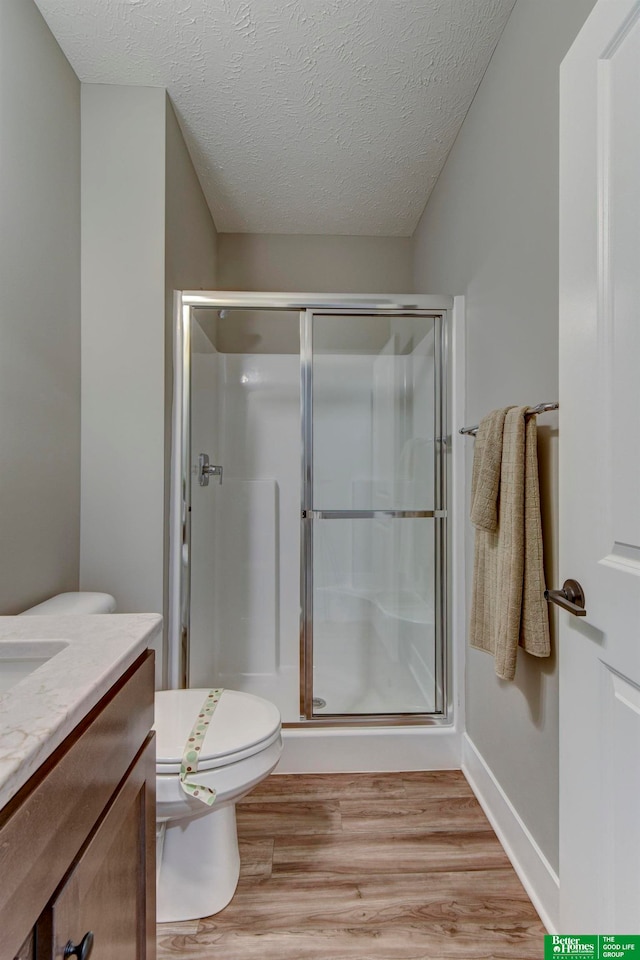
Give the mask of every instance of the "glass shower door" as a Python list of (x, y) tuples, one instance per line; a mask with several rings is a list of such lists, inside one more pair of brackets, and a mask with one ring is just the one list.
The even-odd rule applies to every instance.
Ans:
[(303, 572), (303, 678), (300, 712), (307, 718), (441, 713), (442, 709), (442, 600), (441, 557), (443, 542), (443, 464), (440, 450), (442, 401), (440, 317), (418, 315), (306, 314), (303, 320), (303, 431), (304, 451), (302, 508)]

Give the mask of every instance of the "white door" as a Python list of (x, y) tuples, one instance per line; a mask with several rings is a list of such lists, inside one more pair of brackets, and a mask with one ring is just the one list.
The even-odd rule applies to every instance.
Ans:
[(576, 578), (585, 590), (587, 617), (579, 619), (562, 610), (559, 615), (560, 699), (560, 920), (562, 933), (640, 934), (640, 0), (599, 0), (561, 67), (560, 298), (560, 564), (561, 578)]

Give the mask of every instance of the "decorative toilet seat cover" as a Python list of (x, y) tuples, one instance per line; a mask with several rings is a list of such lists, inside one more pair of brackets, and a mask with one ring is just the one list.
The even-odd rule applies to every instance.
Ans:
[(209, 786), (194, 781), (198, 768), (200, 751), (217, 705), (224, 691), (220, 687), (210, 690), (195, 721), (184, 748), (180, 772), (180, 783), (184, 792), (208, 805), (212, 805), (216, 797), (216, 790)]
[[(237, 761), (263, 750), (280, 735), (281, 719), (277, 707), (269, 701), (251, 694), (225, 689), (217, 704), (198, 754), (198, 769), (202, 771)], [(156, 715), (154, 727), (156, 731), (156, 765), (159, 772), (179, 774), (186, 744), (206, 698), (211, 690), (207, 688), (182, 689), (156, 692)]]

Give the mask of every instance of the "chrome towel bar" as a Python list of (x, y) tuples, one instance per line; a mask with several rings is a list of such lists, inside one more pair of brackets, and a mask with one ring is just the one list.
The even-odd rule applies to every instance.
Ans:
[[(528, 408), (526, 412), (526, 416), (533, 416), (545, 412), (555, 410), (559, 408), (559, 402), (547, 402), (545, 403), (541, 403), (533, 407)], [(475, 436), (477, 433), (479, 424), (468, 427), (464, 427), (459, 430), (459, 434)]]

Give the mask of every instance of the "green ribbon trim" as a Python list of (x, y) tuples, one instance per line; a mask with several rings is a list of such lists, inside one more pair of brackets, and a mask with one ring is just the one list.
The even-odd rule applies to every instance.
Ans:
[(212, 717), (218, 703), (223, 692), (223, 688), (216, 688), (209, 691), (185, 745), (180, 771), (180, 783), (184, 792), (210, 806), (216, 801), (216, 790), (187, 780), (190, 776), (197, 773), (200, 751)]

